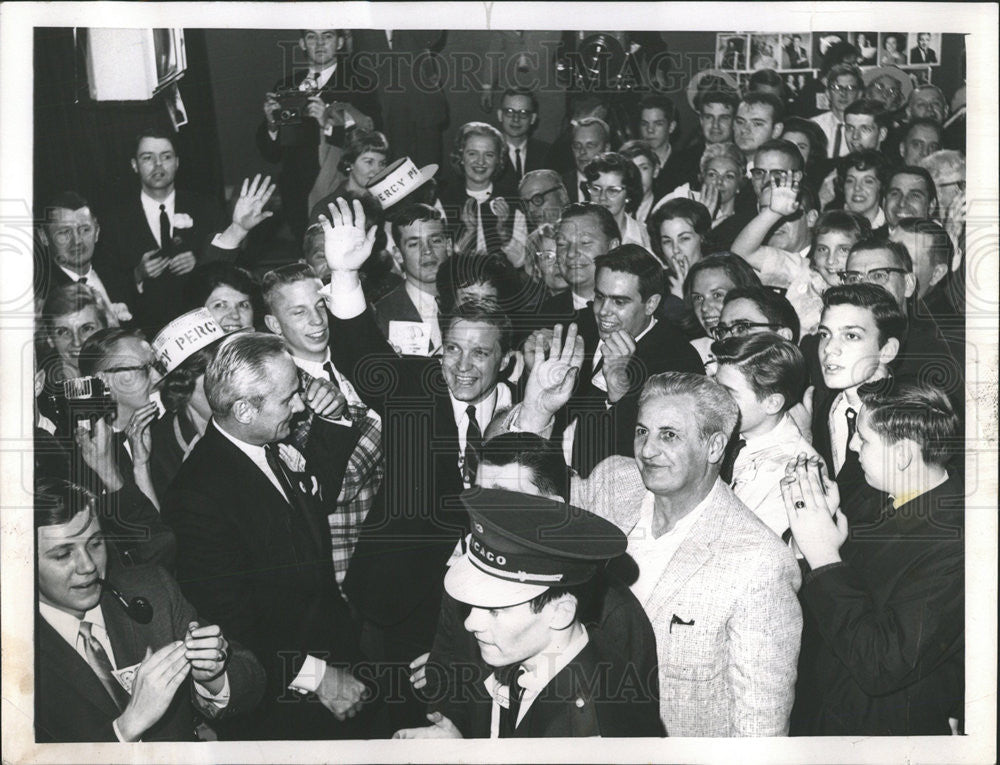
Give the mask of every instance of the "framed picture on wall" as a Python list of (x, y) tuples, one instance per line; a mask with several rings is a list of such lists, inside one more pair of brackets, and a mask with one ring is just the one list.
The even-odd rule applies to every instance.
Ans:
[(716, 50), (716, 66), (720, 69), (730, 71), (747, 71), (747, 54), (749, 47), (749, 34), (718, 33), (717, 37)]
[(780, 37), (776, 34), (752, 34), (750, 40), (750, 69), (754, 71), (764, 69), (770, 69), (775, 70), (781, 68), (781, 60)]
[(831, 46), (843, 42), (849, 42), (849, 34), (845, 31), (831, 31), (827, 32), (814, 32), (812, 35), (813, 40), (812, 51), (812, 60), (814, 68), (819, 68), (825, 55)]
[(811, 67), (812, 34), (807, 32), (794, 32), (780, 35), (780, 68), (786, 70), (807, 69)]
[(907, 43), (908, 37), (907, 33), (892, 32), (892, 33), (879, 33), (879, 50), (878, 63), (883, 66), (890, 65), (901, 66), (907, 64)]
[(909, 65), (938, 65), (941, 39), (940, 33), (918, 32), (911, 35), (912, 46), (909, 50)]
[(860, 51), (861, 56), (858, 62), (859, 66), (873, 66), (877, 64), (878, 46), (878, 34), (875, 32), (851, 32), (849, 41)]

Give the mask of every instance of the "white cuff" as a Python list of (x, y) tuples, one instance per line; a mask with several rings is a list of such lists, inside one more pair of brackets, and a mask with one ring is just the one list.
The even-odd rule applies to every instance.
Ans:
[(231, 692), (228, 677), (228, 672), (223, 675), (224, 681), (223, 686), (217, 694), (214, 694), (204, 686), (196, 681), (194, 683), (195, 690), (200, 697), (213, 704), (220, 709), (225, 708), (229, 703)]
[(320, 291), (327, 304), (328, 309), (332, 315), (339, 319), (345, 320), (355, 318), (364, 312), (367, 306), (363, 289), (359, 279), (356, 274), (353, 284), (345, 285), (338, 285), (334, 279)]
[(299, 672), (293, 681), (289, 684), (289, 688), (303, 694), (310, 692), (316, 692), (320, 685), (327, 668), (326, 663), (319, 659), (311, 655), (307, 655)]

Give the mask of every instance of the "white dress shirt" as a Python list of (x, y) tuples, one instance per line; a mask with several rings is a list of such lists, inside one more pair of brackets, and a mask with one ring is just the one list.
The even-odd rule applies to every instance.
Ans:
[(140, 200), (147, 223), (159, 248), (163, 248), (164, 244), (161, 240), (160, 221), (161, 203), (164, 207), (171, 224), (170, 231), (173, 236), (176, 194), (174, 189), (162, 202), (158, 201), (147, 195), (144, 191), (140, 192)]
[(674, 524), (673, 528), (656, 538), (653, 534), (653, 523), (655, 511), (655, 495), (648, 491), (640, 508), (640, 516), (634, 528), (629, 532), (627, 540), (627, 551), (639, 567), (638, 579), (629, 588), (645, 608), (655, 588), (675, 554), (705, 510), (716, 501), (716, 495), (723, 484), (718, 479), (706, 496), (688, 513)]
[(112, 303), (104, 285), (96, 271), (91, 267), (83, 274), (79, 274), (63, 266), (59, 265), (60, 270), (74, 281), (78, 282), (84, 278), (86, 286), (92, 289), (105, 303), (109, 309)]
[[(512, 404), (512, 395), (508, 386), (503, 383), (498, 383), (491, 394), (475, 405), (475, 417), (481, 433), (485, 433), (497, 410), (509, 409)], [(465, 451), (467, 444), (467, 431), (469, 424), (469, 419), (467, 409), (469, 402), (458, 400), (449, 392), (457, 429), (459, 442), (459, 451), (458, 458), (459, 470), (463, 472)]]

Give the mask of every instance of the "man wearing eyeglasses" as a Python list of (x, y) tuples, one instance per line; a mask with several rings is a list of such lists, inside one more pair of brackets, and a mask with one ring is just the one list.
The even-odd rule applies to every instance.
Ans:
[(51, 288), (75, 282), (82, 283), (89, 287), (103, 304), (108, 320), (118, 323), (127, 322), (132, 318), (129, 306), (136, 298), (134, 284), (107, 262), (107, 252), (97, 248), (100, 232), (100, 227), (86, 200), (76, 192), (66, 191), (55, 196), (46, 207), (44, 212), (45, 224), (40, 228), (41, 238), (46, 246), (47, 256), (37, 261), (42, 264), (37, 273), (35, 286), (39, 298), (43, 299)]
[[(527, 172), (521, 180), (519, 187), (521, 207), (515, 214), (514, 236), (505, 251), (513, 265), (523, 267), (530, 275), (542, 278), (550, 294), (554, 295), (567, 289), (568, 283), (560, 272), (556, 261), (555, 228), (561, 217), (562, 210), (569, 202), (569, 195), (558, 173), (553, 170), (541, 169)], [(522, 219), (526, 238), (517, 243), (518, 223)]]
[(864, 81), (860, 71), (855, 65), (843, 64), (832, 67), (827, 77), (827, 94), (830, 110), (810, 119), (822, 128), (828, 139), (828, 158), (836, 158), (847, 155), (850, 151), (845, 134), (845, 110), (861, 96), (864, 86)]
[(509, 163), (505, 167), (500, 177), (500, 182), (508, 182), (512, 186), (520, 182), (526, 172), (546, 167), (545, 161), (550, 149), (550, 144), (531, 137), (532, 132), (538, 121), (538, 102), (534, 92), (520, 88), (513, 88), (505, 91), (499, 107), (496, 112), (498, 125), (507, 142)]

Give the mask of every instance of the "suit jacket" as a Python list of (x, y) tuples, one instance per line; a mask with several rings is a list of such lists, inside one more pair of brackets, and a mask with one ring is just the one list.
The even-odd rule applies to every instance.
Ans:
[(583, 202), (587, 201), (585, 196), (580, 188), (575, 165), (570, 170), (562, 174), (562, 181), (568, 192), (570, 202)]
[(306, 654), (348, 665), (360, 658), (347, 604), (341, 599), (334, 576), (329, 529), (320, 503), (313, 502), (307, 515), (290, 505), (261, 470), (211, 423), (179, 470), (162, 502), (164, 520), (174, 529), (178, 540), (178, 580), (185, 594), (205, 617), (221, 625), (226, 634), (248, 646), (260, 659), (267, 674), (267, 692), (259, 711), (240, 728), (229, 732), (239, 738), (295, 738), (328, 737), (337, 729), (332, 717), (319, 703), (296, 703), (297, 695), (285, 689), (298, 672)]
[[(282, 163), (278, 183), (286, 219), (297, 237), (301, 237), (307, 225), (308, 197), (319, 172), (319, 147), (321, 141), (341, 147), (346, 144), (346, 128), (336, 126), (330, 136), (322, 136), (317, 121), (306, 115), (300, 124), (279, 127), (275, 139), (271, 139), (265, 119), (260, 122), (256, 135), (257, 147), (264, 159), (273, 163)], [(350, 57), (340, 56), (335, 71), (320, 92), (325, 103), (340, 101), (347, 102), (372, 119), (377, 129), (381, 124), (381, 116), (374, 95), (356, 90), (356, 77)], [(275, 89), (296, 89), (309, 73), (307, 67), (275, 83)]]
[(375, 318), (379, 329), (387, 340), (389, 336), (389, 325), (391, 321), (400, 321), (423, 322), (422, 318), (406, 290), (404, 282), (392, 290), (374, 304)]
[[(720, 483), (715, 486), (715, 501), (706, 508), (672, 558), (645, 606), (656, 636), (659, 661), (660, 715), (669, 736), (775, 736), (787, 734), (793, 698), (803, 618), (796, 594), (802, 578), (789, 548), (738, 500), (728, 487)], [(589, 479), (573, 486), (573, 503), (607, 518), (628, 534), (635, 526), (646, 491), (633, 459), (615, 456), (598, 465)], [(693, 624), (678, 625), (674, 617)]]
[(585, 477), (603, 460), (612, 454), (633, 457), (633, 442), (640, 392), (650, 376), (666, 371), (689, 372), (704, 375), (704, 366), (697, 352), (680, 332), (662, 318), (636, 344), (636, 349), (626, 368), (629, 381), (629, 392), (610, 407), (606, 406), (607, 393), (591, 383), (594, 376), (593, 356), (600, 339), (593, 310), (589, 307), (578, 312), (576, 319), (579, 331), (584, 340), (586, 356), (579, 374), (576, 391), (557, 420), (556, 427), (578, 419), (573, 451), (573, 466)]
[(928, 48), (925, 52), (917, 46), (910, 49), (910, 64), (930, 64), (937, 63), (937, 59), (936, 52), (932, 49)]
[(359, 394), (381, 417), (386, 468), (381, 490), (366, 518), (344, 582), (344, 591), (352, 604), (368, 619), (383, 627), (395, 625), (416, 614), (413, 642), (423, 644), (422, 652), (430, 649), (440, 604), (446, 562), (468, 524), (467, 514), (457, 497), (464, 489), (459, 463), (458, 431), (451, 402), (438, 360), (418, 357), (399, 358), (386, 342), (369, 311), (347, 321), (331, 317), (331, 335), (339, 339), (333, 350), (333, 364), (353, 381)]
[[(144, 253), (158, 249), (156, 238), (147, 221), (138, 193), (105, 215), (104, 236), (112, 250), (117, 277), (134, 285), (134, 271)], [(175, 213), (185, 213), (193, 219), (193, 226), (188, 229), (173, 229), (173, 237), (182, 241), (171, 246), (173, 255), (188, 250), (193, 252), (199, 264), (215, 260), (233, 260), (238, 252), (215, 247), (211, 243), (214, 236), (226, 227), (222, 208), (214, 198), (178, 188), (175, 199)], [(130, 306), (136, 322), (151, 338), (167, 323), (185, 310), (180, 298), (190, 278), (190, 273), (178, 276), (166, 271), (160, 276), (143, 283), (142, 292)]]
[[(121, 713), (87, 661), (55, 631), (36, 610), (36, 666), (35, 717), (36, 737), (38, 742), (117, 741), (112, 725)], [(183, 638), (190, 621), (198, 621), (203, 625), (210, 623), (199, 618), (191, 604), (183, 597), (174, 579), (157, 566), (144, 566), (110, 572), (115, 586), (129, 597), (144, 596), (153, 607), (153, 620), (145, 626), (132, 620), (107, 590), (102, 594), (100, 603), (117, 668), (121, 669), (142, 662), (147, 645), (155, 652), (171, 641)], [(210, 718), (226, 718), (246, 714), (260, 701), (264, 687), (264, 672), (254, 655), (223, 631), (230, 644), (227, 670), (231, 695), (228, 705), (222, 710), (202, 700), (195, 690), (191, 678), (187, 679), (160, 720), (142, 735), (142, 741), (173, 741), (194, 740), (195, 710)]]
[[(105, 288), (112, 303), (124, 303), (134, 312), (137, 294), (134, 282), (131, 276), (123, 273), (116, 265), (107, 247), (98, 242), (95, 248), (91, 268), (97, 274)], [(36, 297), (43, 302), (52, 289), (78, 281), (69, 277), (52, 259), (50, 253), (40, 246), (36, 254), (37, 268), (34, 281)]]
[(841, 552), (842, 562), (811, 571), (805, 575), (801, 596), (809, 621), (819, 628), (805, 634), (817, 637), (813, 664), (803, 667), (803, 680), (796, 703), (797, 718), (801, 707), (808, 708), (801, 733), (808, 735), (918, 736), (950, 734), (948, 717), (962, 717), (964, 672), (964, 488), (959, 475), (953, 475), (945, 483), (885, 514), (873, 525), (852, 527)]
[[(624, 695), (623, 669), (616, 659), (601, 651), (590, 641), (545, 687), (534, 700), (515, 729), (514, 738), (625, 737), (654, 737), (663, 735), (656, 711), (655, 700), (625, 702)], [(490, 738), (492, 699), (480, 683), (477, 691), (469, 694), (471, 719), (467, 727), (467, 737)]]
[[(548, 168), (548, 157), (551, 147), (549, 143), (529, 137), (526, 146), (526, 155), (522, 152), (523, 174), (534, 170)], [(497, 180), (505, 186), (515, 190), (518, 186), (519, 182), (508, 152), (504, 169)]]

